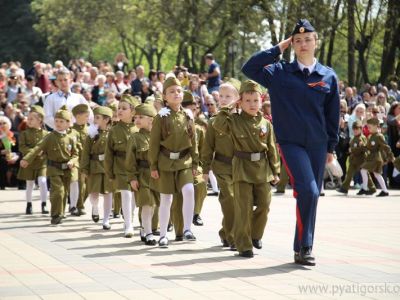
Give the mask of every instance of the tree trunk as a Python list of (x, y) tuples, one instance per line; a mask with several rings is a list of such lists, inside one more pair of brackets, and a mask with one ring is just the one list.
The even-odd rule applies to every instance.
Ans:
[(338, 19), (339, 9), (341, 4), (341, 0), (338, 0), (335, 7), (334, 16), (332, 24), (332, 30), (330, 31), (330, 35), (328, 49), (326, 62), (327, 66), (332, 66), (332, 59), (334, 47), (334, 43), (336, 35), (336, 30), (338, 26)]
[(355, 82), (355, 21), (354, 14), (356, 2), (355, 0), (348, 0), (347, 14), (348, 20), (348, 82), (350, 86), (354, 86)]
[(384, 83), (387, 81), (389, 76), (394, 73), (395, 69), (396, 49), (399, 45), (400, 23), (400, 1), (396, 0), (388, 0), (387, 16), (385, 26), (385, 31), (383, 45), (384, 45), (383, 50), (381, 61), (381, 72), (379, 82)]

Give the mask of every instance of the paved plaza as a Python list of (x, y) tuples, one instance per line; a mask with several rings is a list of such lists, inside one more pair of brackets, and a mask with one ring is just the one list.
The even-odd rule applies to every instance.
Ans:
[[(103, 231), (100, 224), (94, 224), (89, 215), (78, 217), (68, 217), (62, 225), (55, 227), (49, 226), (49, 218), (40, 214), (38, 191), (34, 191), (34, 215), (25, 216), (24, 191), (8, 189), (0, 192), (0, 299), (110, 299), (191, 299), (391, 299), (400, 299), (400, 191), (390, 191), (391, 196), (386, 198), (348, 196), (344, 197), (333, 191), (326, 191), (327, 197), (320, 198), (317, 221), (315, 253), (317, 260), (317, 267), (301, 267), (293, 263), (292, 241), (295, 224), (295, 203), (289, 190), (284, 196), (273, 196), (267, 228), (263, 240), (263, 250), (256, 250), (254, 259), (241, 259), (233, 252), (221, 248), (217, 234), (221, 218), (220, 208), (217, 197), (207, 197), (202, 214), (205, 226), (192, 228), (198, 239), (196, 243), (174, 242), (174, 233), (169, 233), (171, 243), (168, 249), (144, 246), (139, 238), (137, 209), (135, 213), (135, 236), (131, 239), (122, 238), (122, 219), (112, 219), (111, 231)], [(87, 201), (87, 212), (92, 209)]]

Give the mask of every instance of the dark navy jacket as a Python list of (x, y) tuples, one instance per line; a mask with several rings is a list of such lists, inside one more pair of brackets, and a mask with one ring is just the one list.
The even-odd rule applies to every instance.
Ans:
[(306, 147), (311, 147), (327, 143), (327, 152), (332, 153), (338, 141), (339, 120), (340, 112), (340, 102), (338, 90), (338, 81), (335, 72), (331, 69), (317, 62), (313, 71), (306, 80), (296, 60), (291, 63), (284, 61), (276, 62), (280, 52), (279, 45), (269, 49), (255, 54), (242, 66), (242, 71), (246, 76), (267, 88), (270, 94), (274, 129), (278, 144), (285, 144), (292, 143)]

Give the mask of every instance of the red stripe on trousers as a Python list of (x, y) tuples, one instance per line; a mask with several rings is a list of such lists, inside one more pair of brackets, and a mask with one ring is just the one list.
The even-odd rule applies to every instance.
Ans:
[[(298, 194), (295, 188), (295, 181), (291, 171), (290, 170), (288, 166), (282, 150), (281, 149), (278, 144), (278, 147), (282, 160), (284, 166), (286, 170), (289, 177), (289, 179), (293, 189), (293, 195), (296, 199)], [(298, 231), (298, 237), (300, 243), (302, 239), (303, 230), (303, 226), (299, 208), (296, 201), (296, 224)]]

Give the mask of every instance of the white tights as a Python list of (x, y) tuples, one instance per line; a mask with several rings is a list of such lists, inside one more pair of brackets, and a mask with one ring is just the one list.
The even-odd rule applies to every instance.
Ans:
[[(191, 229), (191, 225), (193, 220), (194, 204), (194, 186), (191, 182), (182, 187), (183, 205), (182, 209), (184, 224), (184, 232)], [(164, 194), (160, 193), (159, 221), (160, 223), (160, 237), (165, 237), (167, 233), (167, 228), (170, 217), (170, 209), (172, 204), (173, 198), (173, 194)]]
[(69, 193), (70, 199), (70, 208), (74, 207), (76, 208), (78, 200), (79, 194), (79, 183), (78, 181), (74, 181), (70, 183), (70, 195)]
[[(388, 192), (387, 189), (386, 184), (381, 174), (375, 172), (373, 173), (381, 188), (384, 192)], [(364, 190), (368, 190), (368, 171), (364, 169), (361, 169), (362, 183), (362, 187)]]
[[(42, 203), (45, 203), (47, 198), (48, 191), (47, 186), (47, 178), (44, 176), (39, 176), (38, 178), (38, 182), (40, 193), (40, 198)], [(32, 196), (33, 192), (34, 182), (33, 180), (27, 180), (26, 183), (26, 201), (28, 202), (32, 202)]]
[(134, 193), (128, 190), (121, 190), (121, 203), (122, 209), (125, 225), (125, 230), (132, 230), (132, 215), (134, 211), (136, 206)]
[[(109, 222), (109, 218), (112, 208), (112, 193), (108, 193), (103, 195), (104, 202), (103, 207), (103, 214), (104, 212), (103, 219), (103, 224), (108, 224)], [(92, 207), (92, 212), (95, 216), (99, 214), (98, 202), (99, 204), (99, 193), (91, 193), (90, 192), (89, 197)]]
[(143, 229), (146, 237), (148, 234), (152, 234), (152, 221), (154, 210), (155, 209), (151, 206), (150, 206), (147, 205), (142, 207), (141, 217)]

